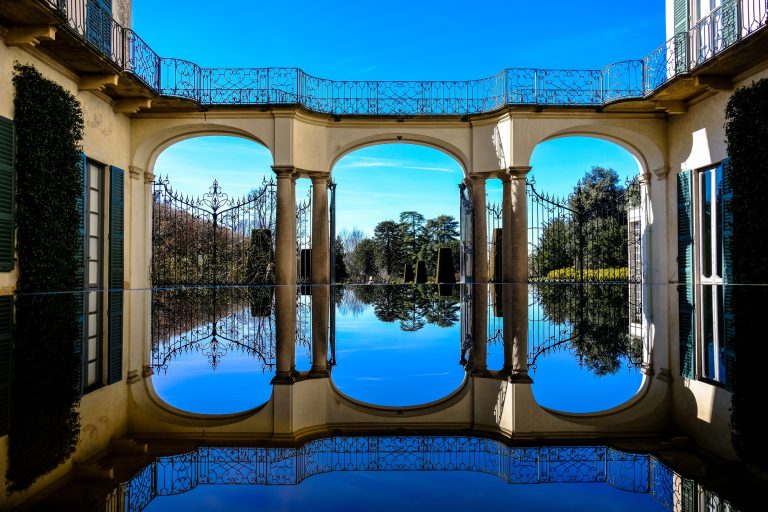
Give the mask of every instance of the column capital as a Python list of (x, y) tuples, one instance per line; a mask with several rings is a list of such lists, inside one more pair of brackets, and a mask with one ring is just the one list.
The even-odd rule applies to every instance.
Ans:
[(147, 171), (145, 171), (143, 175), (144, 175), (144, 184), (148, 184), (152, 183), (155, 179), (155, 175), (151, 172)]
[(646, 172), (639, 174), (638, 179), (638, 183), (641, 185), (648, 185), (651, 183), (653, 174), (647, 170)]
[(313, 184), (318, 183), (323, 184), (321, 183), (329, 184), (331, 179), (330, 172), (312, 172), (307, 176), (312, 180)]
[(659, 181), (665, 180), (668, 176), (670, 170), (670, 166), (662, 166), (657, 169), (653, 170), (653, 173)]
[(492, 174), (479, 172), (480, 173), (472, 173), (468, 175), (464, 180), (471, 186), (476, 183), (480, 183), (485, 184), (486, 180), (494, 177)]
[(295, 167), (291, 166), (279, 166), (275, 165), (271, 167), (277, 178), (292, 178), (296, 172)]
[(532, 168), (531, 166), (512, 166), (506, 169), (506, 174), (512, 179), (525, 179)]
[(144, 170), (136, 166), (131, 165), (130, 167), (129, 165), (129, 174), (131, 179), (139, 180), (144, 174)]

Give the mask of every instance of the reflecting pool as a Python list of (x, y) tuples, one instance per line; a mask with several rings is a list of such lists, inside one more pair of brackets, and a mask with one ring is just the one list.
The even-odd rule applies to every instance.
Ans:
[[(347, 396), (366, 403), (384, 406), (410, 406), (424, 404), (446, 397), (460, 387), (467, 371), (472, 371), (472, 296), (467, 286), (405, 285), (334, 286), (330, 290), (327, 365), (333, 384)], [(276, 334), (281, 327), (276, 324), (274, 290), (270, 288), (234, 288), (165, 289), (152, 291), (152, 383), (159, 398), (177, 409), (204, 414), (236, 413), (257, 407), (269, 400), (276, 366)], [(543, 406), (566, 412), (589, 412), (605, 410), (624, 403), (635, 395), (642, 380), (643, 343), (641, 324), (631, 322), (626, 285), (554, 285), (527, 286), (528, 318), (513, 319), (528, 325), (527, 365), (535, 398)], [(312, 287), (296, 287), (294, 353), (290, 362), (295, 378), (301, 378), (312, 368), (313, 314)], [(487, 368), (503, 377), (506, 363), (502, 296), (507, 292), (502, 285), (488, 287), (487, 332)]]

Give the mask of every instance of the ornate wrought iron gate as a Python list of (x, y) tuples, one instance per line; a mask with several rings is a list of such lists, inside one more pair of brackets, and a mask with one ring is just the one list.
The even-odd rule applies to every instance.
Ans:
[(538, 192), (533, 181), (528, 182), (529, 267), (531, 307), (529, 353), (529, 365), (534, 368), (538, 357), (560, 350), (569, 350), (576, 353), (598, 372), (609, 373), (615, 368), (620, 357), (624, 357), (630, 365), (639, 366), (644, 360), (642, 305), (643, 290), (641, 197), (639, 184), (633, 179), (625, 187), (610, 186), (588, 190), (577, 187), (573, 193), (563, 199)]
[(172, 189), (167, 179), (161, 178), (153, 183), (152, 286), (200, 285), (209, 286), (274, 284), (274, 245), (276, 206), (276, 186), (274, 180), (264, 180), (261, 185), (242, 199), (230, 199), (215, 180), (209, 192), (198, 198), (183, 196)]

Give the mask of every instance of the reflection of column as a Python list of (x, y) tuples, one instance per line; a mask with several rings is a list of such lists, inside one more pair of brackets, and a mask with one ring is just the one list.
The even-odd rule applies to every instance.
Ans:
[(310, 376), (315, 377), (324, 377), (328, 375), (328, 329), (330, 289), (328, 285), (317, 285), (312, 287), (312, 364)]
[(292, 383), (295, 370), (296, 322), (296, 303), (297, 291), (295, 285), (276, 286), (275, 295), (275, 328), (276, 350), (276, 374), (272, 384), (281, 384)]
[(277, 368), (273, 383), (279, 384), (292, 382), (294, 372), (296, 329), (296, 229), (295, 182), (293, 178), (294, 170), (289, 167), (273, 167), (277, 177), (276, 237), (275, 258), (276, 290), (275, 294), (276, 350)]
[(312, 175), (312, 272), (312, 361), (311, 376), (327, 376), (327, 357), (329, 300), (330, 266), (330, 252), (328, 206), (328, 189), (329, 173)]
[(472, 312), (472, 373), (482, 373), (487, 372), (487, 349), (488, 269), (487, 229), (486, 220), (486, 175), (470, 175), (473, 209), (473, 259)]
[[(529, 381), (527, 360), (528, 354), (528, 258), (526, 177), (531, 167), (511, 167), (509, 171), (510, 178), (508, 199), (510, 212), (509, 221), (510, 243), (508, 255), (504, 265), (511, 283), (509, 292), (509, 315), (505, 316), (505, 336), (512, 340), (511, 367), (513, 380)], [(505, 368), (507, 364), (505, 347)], [(506, 324), (511, 324), (508, 330)]]

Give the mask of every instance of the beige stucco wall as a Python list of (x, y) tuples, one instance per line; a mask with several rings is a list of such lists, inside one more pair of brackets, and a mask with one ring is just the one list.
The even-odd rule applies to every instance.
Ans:
[[(672, 117), (668, 124), (670, 179), (668, 194), (671, 214), (667, 217), (670, 245), (669, 255), (671, 276), (671, 282), (676, 283), (678, 278), (676, 258), (677, 222), (675, 213), (677, 206), (675, 176), (680, 170), (692, 170), (716, 163), (727, 157), (725, 138), (725, 109), (732, 92), (720, 92), (690, 106), (687, 113)], [(697, 444), (721, 456), (735, 458), (735, 453), (730, 442), (730, 411), (731, 393), (720, 387), (697, 381), (690, 381), (680, 377), (680, 361), (677, 343), (679, 339), (677, 306), (678, 302), (676, 290), (670, 286), (670, 348), (673, 385), (674, 420), (680, 430), (689, 433)], [(734, 80), (735, 88), (746, 86), (759, 79), (768, 77), (768, 68), (747, 73)]]
[[(54, 81), (72, 93), (81, 103), (84, 115), (84, 130), (83, 151), (91, 158), (105, 164), (118, 166), (126, 170), (125, 183), (129, 186), (130, 124), (129, 116), (114, 113), (110, 99), (99, 93), (78, 91), (77, 76), (33, 49), (29, 50), (0, 44), (0, 115), (14, 119), (13, 96), (13, 68), (15, 62), (32, 65), (46, 77)], [(7, 465), (7, 448), (8, 436), (0, 437), (0, 472), (2, 484), (0, 488), (0, 509), (11, 508), (47, 486), (68, 472), (74, 462), (84, 462), (106, 448), (110, 440), (125, 435), (127, 422), (127, 387), (124, 381), (92, 391), (83, 397), (80, 405), (81, 425), (80, 439), (75, 453), (69, 461), (50, 474), (41, 479), (27, 492), (6, 496), (4, 477)], [(12, 272), (0, 274), (0, 289), (14, 288), (18, 274), (17, 268)], [(131, 315), (126, 305), (124, 325), (124, 339), (126, 339)], [(130, 232), (128, 209), (130, 205), (126, 201), (126, 235)], [(128, 261), (125, 270), (126, 279), (132, 272)], [(128, 343), (124, 343), (124, 360), (127, 359)], [(125, 246), (130, 248), (132, 240), (128, 238)]]

